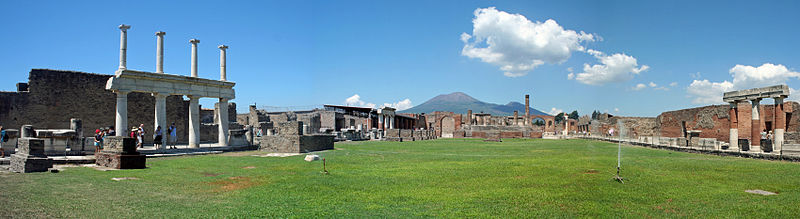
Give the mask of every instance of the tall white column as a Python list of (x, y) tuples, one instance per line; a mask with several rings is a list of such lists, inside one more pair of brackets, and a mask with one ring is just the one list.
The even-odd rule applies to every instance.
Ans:
[[(155, 115), (154, 130), (161, 126), (162, 136), (162, 143), (159, 149), (166, 149), (166, 144), (162, 144), (166, 142), (168, 134), (166, 131), (167, 130), (166, 111), (166, 95), (157, 93), (152, 94), (155, 98)], [(155, 135), (155, 130), (154, 133)]]
[(395, 118), (394, 116), (390, 116), (390, 122), (389, 120), (390, 125), (390, 129), (395, 129)]
[(564, 132), (562, 135), (565, 136), (567, 136), (568, 133), (569, 121), (568, 122), (569, 119), (566, 113), (564, 114), (563, 115), (565, 123)]
[(191, 77), (198, 77), (198, 56), (197, 45), (200, 41), (196, 39), (191, 39), (190, 42), (192, 44), (191, 51)]
[(729, 117), (730, 124), (729, 139), (729, 150), (738, 150), (739, 146), (738, 145), (738, 126), (737, 109), (738, 103), (736, 102), (732, 102), (731, 104), (730, 102)]
[(219, 102), (219, 108), (218, 113), (219, 111), (218, 119), (219, 117), (218, 132), (219, 130), (218, 139), (218, 144), (221, 146), (228, 146), (228, 135), (229, 135), (228, 131), (229, 127), (228, 108), (228, 100), (220, 97)]
[(163, 58), (164, 50), (163, 52), (164, 40), (164, 36), (166, 33), (162, 31), (160, 31), (155, 33), (157, 37), (157, 58), (156, 73), (164, 73), (163, 70)]
[(227, 81), (226, 78), (226, 49), (229, 47), (225, 45), (221, 45), (217, 47), (220, 49), (220, 80), (223, 81)]
[(194, 148), (199, 148), (200, 136), (200, 129), (199, 106), (199, 97), (193, 96), (188, 96), (190, 100), (189, 103), (189, 143), (189, 147)]
[(119, 27), (119, 28), (121, 32), (120, 39), (120, 55), (119, 60), (120, 58), (119, 69), (122, 70), (126, 70), (126, 60), (127, 40), (127, 30), (132, 26), (128, 25), (122, 24)]
[(116, 132), (116, 136), (126, 136), (128, 123), (127, 119), (127, 94), (130, 92), (120, 91), (115, 91), (117, 96), (116, 101), (116, 121), (115, 126)]

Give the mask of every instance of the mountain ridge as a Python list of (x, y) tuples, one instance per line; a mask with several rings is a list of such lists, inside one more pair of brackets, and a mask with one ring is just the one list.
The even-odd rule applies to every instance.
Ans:
[[(524, 104), (514, 101), (512, 101), (504, 105), (484, 102), (474, 98), (462, 92), (455, 92), (448, 94), (441, 94), (434, 97), (423, 103), (408, 109), (398, 112), (401, 113), (431, 113), (437, 111), (452, 112), (460, 114), (466, 114), (468, 110), (472, 110), (473, 113), (489, 113), (493, 115), (499, 115), (508, 116), (513, 115), (514, 110), (518, 111), (520, 116), (524, 115), (525, 109)], [(539, 110), (530, 107), (531, 115), (550, 115)]]

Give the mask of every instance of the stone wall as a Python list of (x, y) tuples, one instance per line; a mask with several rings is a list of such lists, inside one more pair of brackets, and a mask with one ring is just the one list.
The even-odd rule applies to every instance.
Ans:
[[(29, 75), (29, 87), (28, 92), (0, 92), (0, 124), (7, 128), (16, 128), (26, 124), (32, 124), (35, 128), (58, 129), (68, 129), (70, 118), (77, 118), (83, 120), (83, 136), (89, 137), (94, 135), (94, 130), (101, 127), (115, 126), (116, 95), (105, 89), (106, 82), (112, 75), (108, 75), (59, 70), (37, 69), (32, 69)], [(152, 140), (154, 117), (155, 99), (148, 93), (129, 93), (128, 98), (128, 125), (133, 127), (143, 123), (148, 133), (145, 137), (145, 142), (149, 144)], [(167, 125), (173, 122), (177, 125), (178, 142), (188, 142), (188, 101), (184, 101), (182, 96), (169, 96), (166, 101), (167, 115)], [(235, 110), (228, 111), (235, 116)]]

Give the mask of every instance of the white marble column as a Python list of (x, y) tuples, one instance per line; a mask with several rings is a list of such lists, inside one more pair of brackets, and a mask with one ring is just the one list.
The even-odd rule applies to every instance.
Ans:
[(225, 45), (221, 45), (217, 47), (220, 49), (220, 80), (223, 81), (227, 81), (226, 76), (226, 49), (229, 47)]
[(395, 129), (395, 116), (390, 116), (390, 129)]
[(229, 127), (228, 108), (228, 100), (220, 97), (218, 107), (219, 105), (219, 111), (218, 119), (219, 117), (218, 132), (219, 130), (218, 138), (218, 142), (219, 146), (228, 146), (228, 135), (229, 135), (228, 131)]
[(198, 77), (198, 56), (197, 45), (200, 41), (196, 39), (191, 39), (190, 42), (192, 44), (191, 49), (191, 77)]
[(166, 33), (162, 31), (160, 31), (155, 33), (157, 37), (157, 58), (156, 73), (164, 73), (163, 70), (163, 58), (164, 50), (163, 52), (164, 40), (164, 36)]
[(736, 102), (732, 102), (731, 104), (730, 102), (729, 119), (730, 123), (729, 140), (729, 145), (728, 150), (738, 150), (738, 138), (739, 140), (738, 133), (738, 126), (737, 109), (738, 103)]
[(200, 133), (199, 102), (199, 97), (193, 96), (188, 96), (189, 100), (190, 98), (189, 105), (189, 148), (199, 148), (200, 137)]
[(132, 26), (128, 25), (122, 24), (119, 27), (119, 28), (121, 32), (120, 39), (120, 45), (119, 70), (126, 70), (126, 60), (127, 40), (127, 30)]
[[(155, 113), (154, 130), (161, 126), (162, 136), (162, 143), (159, 149), (166, 149), (166, 144), (162, 144), (166, 142), (167, 138), (166, 138), (169, 134), (165, 131), (167, 130), (166, 111), (166, 99), (167, 95), (157, 93), (153, 93), (155, 100)], [(155, 130), (154, 133), (155, 135)]]
[(116, 132), (116, 136), (126, 136), (128, 130), (127, 128), (128, 124), (127, 109), (127, 94), (130, 92), (122, 91), (115, 91), (117, 96), (116, 101), (116, 121), (115, 126)]
[(568, 130), (569, 124), (569, 119), (566, 113), (564, 114), (563, 115), (565, 123), (564, 131), (562, 135), (565, 136), (567, 136), (568, 132), (569, 128)]

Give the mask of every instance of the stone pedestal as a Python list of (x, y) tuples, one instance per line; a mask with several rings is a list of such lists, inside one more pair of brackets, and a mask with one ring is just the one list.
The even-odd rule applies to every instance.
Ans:
[(47, 158), (44, 152), (44, 140), (35, 138), (23, 138), (19, 140), (19, 152), (11, 156), (10, 163), (10, 171), (21, 173), (40, 172), (45, 172), (50, 168), (52, 168), (52, 158)]
[(104, 142), (104, 149), (96, 155), (96, 165), (118, 169), (142, 169), (146, 168), (146, 156), (136, 151), (136, 144), (135, 139), (121, 136), (107, 136)]
[(486, 139), (484, 139), (484, 141), (491, 142), (501, 142), (500, 133), (501, 132), (487, 132), (486, 135)]

